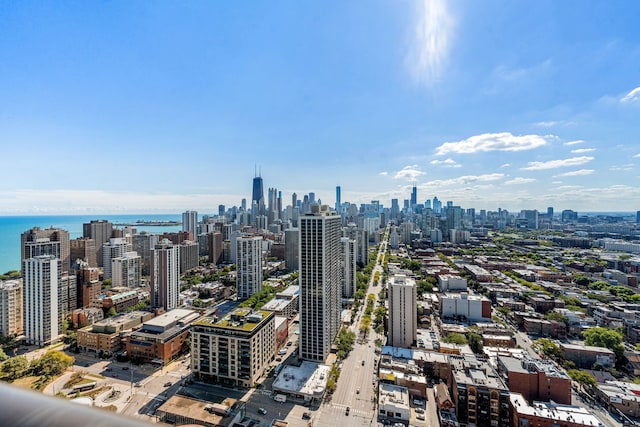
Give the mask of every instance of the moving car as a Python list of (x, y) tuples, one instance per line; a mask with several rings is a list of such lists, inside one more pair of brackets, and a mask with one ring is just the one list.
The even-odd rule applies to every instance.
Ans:
[(261, 408), (258, 409), (258, 413), (263, 414), (261, 415), (265, 415), (267, 414), (267, 410), (261, 407)]

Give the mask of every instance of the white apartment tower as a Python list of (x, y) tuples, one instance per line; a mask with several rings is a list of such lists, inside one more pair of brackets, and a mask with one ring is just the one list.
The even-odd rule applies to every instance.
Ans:
[(178, 307), (179, 293), (179, 277), (180, 257), (179, 246), (175, 245), (167, 239), (164, 239), (152, 249), (151, 264), (151, 293), (152, 305), (155, 307), (162, 307), (168, 311)]
[(300, 324), (300, 357), (305, 360), (323, 363), (330, 352), (331, 346), (340, 327), (342, 262), (341, 255), (341, 217), (330, 211), (328, 207), (312, 204), (311, 212), (300, 217), (299, 254), (299, 275), (300, 295), (299, 302)]
[(8, 280), (4, 281), (0, 280), (0, 335), (5, 336), (9, 336), (13, 334), (19, 335), (23, 335), (23, 283), (20, 278), (19, 280)]
[(262, 246), (263, 240), (261, 236), (241, 236), (236, 239), (236, 253), (237, 295), (239, 299), (245, 299), (262, 290), (263, 274), (262, 266), (263, 268)]
[(197, 235), (198, 216), (197, 211), (187, 211), (182, 214), (182, 231), (186, 231), (192, 233), (192, 238), (195, 239)]
[(132, 252), (132, 244), (122, 237), (123, 238), (111, 238), (108, 243), (104, 243), (102, 252), (103, 258), (103, 263), (104, 279), (112, 279), (112, 260), (122, 257), (128, 252)]
[(117, 287), (139, 287), (141, 283), (141, 271), (142, 267), (141, 258), (136, 251), (124, 252), (123, 256), (112, 259), (111, 264), (112, 286)]
[(408, 348), (415, 344), (417, 337), (417, 293), (416, 284), (414, 280), (402, 274), (397, 274), (391, 278), (388, 285), (389, 305), (389, 317), (390, 321), (389, 328), (389, 345), (396, 347), (401, 347)]
[(347, 237), (340, 238), (342, 251), (341, 255), (342, 261), (342, 296), (346, 298), (352, 298), (356, 291), (356, 251), (357, 253), (356, 241)]
[(49, 255), (44, 255), (27, 259), (23, 261), (24, 279), (24, 333), (27, 343), (42, 346), (48, 345), (58, 340), (62, 333), (62, 311), (59, 302), (59, 288), (61, 280), (61, 274), (62, 264), (60, 259)]

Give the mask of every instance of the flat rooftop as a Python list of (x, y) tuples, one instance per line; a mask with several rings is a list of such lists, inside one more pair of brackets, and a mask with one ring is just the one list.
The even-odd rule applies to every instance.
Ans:
[(512, 406), (517, 413), (522, 415), (535, 416), (540, 418), (558, 421), (566, 421), (571, 420), (572, 424), (599, 427), (604, 427), (604, 424), (594, 415), (584, 408), (576, 406), (558, 404), (546, 402), (535, 402), (530, 406), (520, 393), (510, 393), (510, 398)]
[(205, 317), (193, 323), (196, 326), (205, 326), (240, 331), (251, 332), (266, 321), (271, 316), (273, 316), (273, 312), (264, 310), (252, 310), (248, 308), (237, 308), (216, 321), (213, 317)]
[(299, 367), (295, 366), (285, 366), (275, 380), (272, 387), (276, 390), (292, 394), (299, 394), (311, 398), (321, 398), (324, 394), (329, 375), (330, 367), (327, 365), (304, 361)]
[[(213, 425), (230, 425), (233, 417), (225, 417), (210, 408), (214, 408), (214, 404), (178, 395), (175, 395), (170, 398), (158, 408), (158, 412), (163, 412), (194, 420), (201, 420)], [(223, 401), (223, 405), (215, 405), (215, 407), (225, 406), (229, 409), (235, 405), (236, 399), (227, 398)]]
[(407, 388), (405, 387), (384, 383), (380, 383), (379, 392), (379, 397), (380, 405), (391, 404), (398, 406), (399, 405), (409, 407), (409, 393)]
[(195, 320), (199, 315), (196, 311), (192, 310), (184, 309), (173, 309), (154, 318), (144, 323), (149, 326), (161, 328), (166, 328), (174, 323), (182, 321), (185, 322), (191, 320)]
[(292, 302), (292, 300), (288, 299), (275, 297), (262, 306), (262, 310), (272, 311), (276, 312), (278, 311), (282, 311), (288, 307)]

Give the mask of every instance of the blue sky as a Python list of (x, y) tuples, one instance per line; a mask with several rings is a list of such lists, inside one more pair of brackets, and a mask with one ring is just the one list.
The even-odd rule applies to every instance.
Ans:
[(420, 202), (435, 197), (466, 207), (518, 210), (525, 208), (590, 211), (640, 210), (640, 29), (640, 1), (343, 1), (315, 2), (285, 1), (219, 2), (82, 2), (0, 1), (0, 142), (4, 160), (0, 169), (0, 214), (41, 213), (85, 213), (215, 211), (218, 204), (235, 205), (250, 194), (255, 164), (260, 165), (266, 187), (277, 187), (288, 202), (292, 193), (315, 192), (323, 201), (333, 205), (335, 185), (342, 185), (343, 199), (359, 203), (377, 199), (388, 205), (391, 198), (407, 199), (415, 181)]

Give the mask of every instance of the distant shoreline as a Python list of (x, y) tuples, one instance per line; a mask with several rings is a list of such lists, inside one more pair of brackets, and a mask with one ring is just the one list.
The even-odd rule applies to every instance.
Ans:
[(114, 223), (113, 226), (179, 226), (183, 223), (179, 221), (173, 221), (151, 220), (140, 220), (133, 223)]

